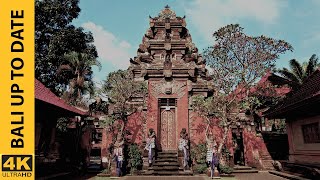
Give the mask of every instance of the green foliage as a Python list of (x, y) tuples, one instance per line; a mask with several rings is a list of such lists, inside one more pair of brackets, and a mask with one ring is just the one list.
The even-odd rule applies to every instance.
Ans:
[(201, 144), (197, 144), (193, 149), (192, 147), (191, 154), (191, 158), (195, 160), (197, 164), (205, 164), (206, 162), (206, 157), (207, 151), (206, 144), (204, 143), (199, 143)]
[(221, 154), (222, 152), (222, 156), (224, 156), (227, 161), (229, 161), (231, 157), (231, 154), (228, 148), (225, 147), (227, 146), (223, 146), (222, 150)]
[(141, 159), (142, 154), (141, 153), (138, 145), (136, 144), (132, 144), (130, 145), (129, 146), (129, 153), (128, 153), (130, 160), (129, 159), (130, 166), (132, 171), (138, 169), (138, 167), (142, 166), (142, 157)]
[(101, 70), (101, 65), (99, 61), (93, 56), (89, 54), (85, 53), (80, 53), (73, 51), (63, 56), (65, 61), (63, 65), (59, 66), (57, 73), (59, 75), (65, 75), (64, 78), (69, 79), (69, 90), (65, 92), (66, 98), (71, 104), (74, 104), (81, 101), (84, 94), (94, 95), (94, 85), (92, 81), (92, 74), (93, 76), (92, 66), (98, 66)]
[(200, 174), (206, 173), (207, 169), (207, 165), (205, 164), (196, 164), (194, 167), (194, 171), (195, 171)]
[(116, 121), (116, 117), (113, 115), (108, 115), (103, 117), (99, 120), (99, 122), (101, 127), (105, 128), (107, 127), (111, 127), (114, 123)]
[(69, 79), (67, 75), (63, 74), (57, 75), (57, 70), (65, 61), (64, 55), (74, 51), (76, 52), (89, 54), (93, 57), (98, 57), (95, 46), (93, 44), (93, 35), (89, 32), (84, 32), (83, 28), (77, 28), (70, 24), (76, 18), (77, 18), (80, 12), (79, 4), (79, 0), (36, 0), (35, 5), (35, 52), (36, 56), (35, 67), (35, 77), (42, 82), (45, 86), (50, 88), (53, 92), (60, 96), (66, 90)]
[(233, 172), (233, 168), (229, 167), (230, 166), (225, 166), (221, 164), (219, 164), (220, 173), (231, 174)]
[(283, 83), (287, 84), (294, 90), (296, 90), (312, 73), (316, 71), (316, 70), (319, 66), (318, 61), (319, 61), (318, 57), (314, 54), (313, 54), (308, 61), (301, 64), (295, 59), (291, 59), (289, 63), (290, 67), (290, 69), (285, 68), (278, 70), (278, 72), (285, 80), (285, 82), (279, 82), (275, 81), (274, 83), (278, 83), (283, 84)]
[(142, 97), (144, 102), (147, 92), (147, 86), (145, 82), (138, 82), (134, 81), (134, 78), (132, 72), (127, 70), (119, 70), (108, 74), (107, 78), (102, 87), (102, 91), (110, 100), (110, 102), (113, 106), (113, 112), (117, 119), (126, 120), (128, 116), (137, 111), (139, 107), (143, 107), (143, 103), (139, 105), (135, 105), (127, 103), (134, 97)]
[(290, 44), (282, 40), (278, 40), (263, 36), (253, 37), (245, 34), (242, 27), (237, 24), (231, 24), (221, 28), (213, 34), (216, 43), (212, 46), (207, 48), (204, 53), (205, 60), (212, 70), (212, 74), (213, 82), (219, 92), (222, 92), (227, 94), (232, 93), (237, 86), (242, 85), (245, 89), (249, 85), (251, 85), (264, 75), (268, 69), (272, 69), (275, 65), (275, 60), (278, 59), (279, 55), (293, 49)]

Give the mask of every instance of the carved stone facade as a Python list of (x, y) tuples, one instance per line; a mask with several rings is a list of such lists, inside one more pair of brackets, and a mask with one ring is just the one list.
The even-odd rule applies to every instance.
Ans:
[(190, 128), (189, 126), (190, 122), (189, 115), (190, 107), (189, 103), (192, 96), (199, 94), (209, 96), (213, 94), (209, 81), (208, 73), (201, 55), (193, 42), (186, 25), (185, 17), (178, 17), (167, 5), (156, 17), (150, 17), (150, 28), (148, 28), (137, 51), (137, 56), (130, 60), (131, 64), (130, 69), (133, 73), (136, 81), (144, 81), (148, 82), (148, 101), (146, 110), (147, 116), (146, 125), (147, 129), (153, 128), (159, 138), (157, 138), (158, 149), (163, 150), (173, 150), (178, 148), (179, 133), (184, 127), (189, 132)]
[[(158, 150), (178, 150), (179, 133), (185, 128), (189, 137), (191, 151), (195, 144), (204, 143), (205, 139), (205, 135), (206, 123), (197, 113), (192, 110), (192, 97), (196, 95), (201, 95), (208, 97), (213, 95), (212, 83), (205, 67), (205, 62), (192, 40), (191, 36), (186, 26), (185, 17), (179, 17), (168, 7), (164, 8), (157, 17), (150, 17), (150, 26), (147, 30), (137, 51), (137, 56), (130, 59), (130, 65), (129, 70), (133, 72), (135, 81), (145, 81), (148, 85), (148, 96), (146, 105), (142, 113), (146, 120), (142, 121), (140, 116), (132, 117), (127, 128), (131, 132), (133, 141), (139, 143), (143, 141), (148, 129), (152, 128), (156, 134), (156, 146)], [(257, 137), (253, 128), (244, 128), (241, 135), (243, 144), (243, 150), (245, 165), (259, 167), (260, 162), (253, 158), (256, 151), (264, 155), (268, 153), (265, 146), (262, 138)], [(217, 125), (213, 125), (209, 130), (218, 138), (222, 137), (222, 129)], [(230, 130), (226, 145), (233, 156), (233, 135)], [(139, 103), (139, 98), (134, 99)]]

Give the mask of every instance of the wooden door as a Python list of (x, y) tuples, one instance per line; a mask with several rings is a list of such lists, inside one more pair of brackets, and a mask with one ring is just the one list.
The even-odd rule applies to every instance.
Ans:
[(176, 150), (176, 143), (177, 145), (176, 138), (176, 132), (175, 113), (175, 109), (173, 108), (169, 109), (171, 110), (161, 109), (161, 144), (162, 150), (166, 151), (167, 150)]

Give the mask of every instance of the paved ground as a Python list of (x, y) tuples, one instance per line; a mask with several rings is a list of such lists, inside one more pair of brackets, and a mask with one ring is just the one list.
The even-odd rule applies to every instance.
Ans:
[(197, 176), (199, 177), (193, 176), (185, 176), (181, 177), (177, 176), (146, 176), (144, 177), (138, 176), (136, 177), (127, 177), (123, 180), (154, 180), (152, 179), (161, 180), (205, 180), (205, 178), (203, 177)]
[[(125, 176), (127, 177), (115, 178), (97, 177), (92, 178), (89, 180), (110, 180), (114, 179), (125, 180), (210, 180), (210, 178), (205, 176)], [(237, 180), (234, 178), (222, 178), (219, 180)]]
[(287, 179), (274, 175), (273, 175), (266, 171), (261, 171), (258, 173), (248, 173), (240, 174), (236, 174), (236, 179), (239, 180), (285, 180)]
[[(98, 180), (111, 180), (115, 179), (122, 180), (210, 180), (210, 178), (205, 176), (127, 176), (119, 178), (95, 177), (87, 177), (83, 179)], [(266, 171), (261, 171), (258, 173), (252, 173), (236, 174), (236, 177), (232, 178), (228, 178), (226, 177), (219, 179), (222, 180), (285, 180), (287, 179), (277, 176), (271, 174)]]

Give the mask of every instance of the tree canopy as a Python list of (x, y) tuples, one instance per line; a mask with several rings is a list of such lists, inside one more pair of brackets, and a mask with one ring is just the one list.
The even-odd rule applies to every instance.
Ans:
[(280, 75), (281, 77), (285, 78), (286, 81), (287, 79), (287, 84), (294, 90), (298, 88), (312, 73), (316, 71), (316, 70), (319, 66), (318, 61), (319, 61), (318, 57), (314, 54), (310, 57), (309, 61), (305, 62), (302, 64), (299, 63), (296, 59), (292, 59), (289, 61), (289, 65), (290, 69), (284, 68), (277, 71)]
[(212, 35), (215, 39), (215, 44), (207, 48), (204, 52), (204, 58), (209, 66), (215, 91), (214, 97), (210, 98), (206, 98), (199, 96), (195, 96), (193, 106), (194, 110), (199, 112), (206, 120), (208, 127), (211, 123), (211, 119), (215, 118), (220, 120), (220, 124), (224, 130), (222, 141), (219, 146), (218, 151), (221, 152), (223, 144), (225, 143), (230, 126), (234, 123), (239, 120), (239, 113), (257, 106), (252, 106), (253, 103), (258, 104), (259, 102), (258, 95), (260, 94), (259, 90), (265, 88), (254, 88), (258, 80), (269, 70), (274, 68), (276, 59), (282, 54), (289, 50), (293, 50), (292, 46), (283, 40), (278, 40), (261, 35), (256, 37), (250, 36), (244, 33), (243, 28), (236, 24), (232, 24), (221, 28)]
[(58, 95), (62, 95), (65, 90), (69, 80), (63, 76), (57, 76), (57, 70), (65, 61), (65, 54), (67, 54), (74, 51), (80, 53), (86, 53), (93, 58), (97, 58), (98, 56), (95, 46), (92, 44), (94, 39), (90, 32), (84, 32), (83, 28), (78, 28), (70, 24), (76, 18), (77, 18), (80, 12), (79, 4), (79, 0), (67, 0), (63, 1), (57, 0), (37, 0), (35, 4), (35, 51), (36, 55), (35, 70), (35, 77), (39, 80), (47, 87), (49, 87), (52, 91)]
[[(126, 70), (120, 70), (113, 72), (109, 73), (102, 87), (101, 92), (107, 96), (109, 100), (109, 109), (111, 106), (112, 113), (108, 115), (107, 119), (108, 123), (105, 124), (110, 124), (117, 120), (122, 120), (125, 124), (128, 117), (135, 112), (136, 112), (144, 105), (147, 92), (147, 87), (145, 82), (141, 82), (135, 81), (132, 71)], [(135, 97), (142, 97), (143, 102), (134, 105), (131, 100)]]
[(79, 53), (74, 51), (63, 56), (65, 60), (64, 64), (60, 65), (57, 71), (57, 75), (63, 75), (64, 79), (69, 80), (69, 89), (64, 93), (66, 100), (72, 104), (76, 104), (82, 101), (82, 97), (85, 94), (94, 95), (95, 91), (94, 86), (92, 79), (93, 72), (92, 70), (92, 66), (98, 66), (101, 70), (101, 65), (99, 61), (93, 56), (87, 53)]

